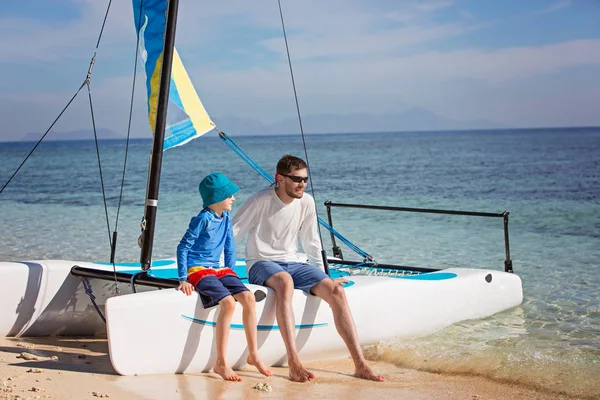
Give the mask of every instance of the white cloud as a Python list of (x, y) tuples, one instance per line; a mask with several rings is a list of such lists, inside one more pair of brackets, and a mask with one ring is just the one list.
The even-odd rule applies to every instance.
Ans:
[[(351, 63), (327, 61), (299, 65), (294, 69), (303, 113), (316, 113), (381, 112), (414, 105), (430, 108), (439, 113), (459, 119), (479, 118), (479, 113), (472, 114), (473, 104), (485, 110), (487, 119), (510, 122), (512, 113), (521, 124), (524, 120), (516, 112), (504, 113), (500, 105), (486, 111), (485, 100), (496, 95), (508, 104), (518, 104), (525, 97), (518, 91), (529, 79), (542, 82), (532, 90), (544, 89), (556, 96), (566, 88), (552, 76), (570, 68), (589, 66), (600, 69), (600, 39), (572, 41), (539, 47), (516, 47), (492, 51), (468, 50), (449, 52), (433, 52), (412, 56), (389, 59), (365, 59)], [(202, 68), (190, 72), (210, 112), (216, 115), (224, 115), (236, 110), (244, 117), (256, 115), (267, 121), (270, 114), (272, 119), (293, 116), (294, 104), (287, 66), (283, 63), (271, 68), (256, 68), (245, 71), (218, 71)], [(572, 102), (579, 104), (582, 110), (591, 110), (591, 102), (576, 103), (577, 96), (572, 96)], [(543, 124), (540, 112), (530, 118)], [(590, 90), (599, 84), (590, 80)], [(536, 101), (544, 104), (544, 97), (537, 97)], [(578, 115), (586, 113), (590, 111), (580, 111)]]
[[(369, 89), (375, 87), (378, 94), (382, 91), (396, 91), (396, 86), (405, 82), (413, 82), (432, 81), (439, 82), (457, 79), (478, 80), (493, 84), (501, 84), (506, 81), (531, 77), (554, 72), (571, 67), (583, 65), (600, 65), (600, 39), (572, 41), (538, 47), (514, 47), (491, 51), (479, 50), (462, 50), (451, 52), (431, 52), (405, 57), (362, 59), (351, 63), (334, 61), (327, 61), (306, 63), (296, 67), (296, 71), (303, 81), (302, 91), (334, 91), (340, 93), (349, 93), (348, 87), (352, 87), (352, 91)], [(236, 88), (243, 88), (262, 97), (277, 92), (289, 75), (286, 71), (287, 66), (282, 63), (273, 68), (255, 68), (244, 71), (215, 71), (208, 69), (195, 70), (192, 75), (205, 82), (207, 86), (216, 86)]]
[[(13, 18), (5, 16), (0, 17), (0, 52), (4, 55), (1, 62), (8, 63), (17, 63), (41, 61), (46, 62), (55, 62), (67, 59), (85, 57), (91, 57), (100, 31), (100, 27), (106, 11), (106, 3), (90, 0), (86, 0), (77, 3), (81, 14), (79, 18), (59, 24), (46, 22), (42, 19), (33, 19)], [(108, 49), (122, 42), (125, 32), (133, 38), (132, 13), (130, 7), (126, 7), (125, 2), (113, 2), (110, 15), (105, 29), (101, 46)], [(136, 39), (131, 39), (134, 44)]]
[[(295, 35), (289, 38), (292, 57), (297, 60), (308, 59), (316, 57), (324, 57), (331, 58), (339, 56), (363, 56), (367, 57), (373, 54), (383, 54), (400, 50), (408, 46), (430, 42), (440, 39), (444, 39), (467, 32), (472, 29), (458, 24), (447, 24), (431, 26), (414, 26), (367, 33), (363, 32), (354, 32), (350, 34), (335, 32), (325, 36), (318, 34)], [(271, 51), (284, 52), (284, 43), (279, 39), (273, 39), (262, 42), (263, 46)]]
[[(443, 52), (435, 45), (446, 39), (485, 29), (487, 25), (470, 14), (452, 23), (436, 23), (435, 14), (453, 6), (451, 1), (424, 2), (396, 1), (391, 9), (376, 1), (344, 0), (308, 0), (301, 2), (283, 2), (284, 10), (302, 113), (321, 113), (382, 112), (417, 105), (457, 119), (486, 118), (502, 122), (555, 121), (558, 117), (554, 112), (564, 100), (577, 120), (589, 121), (593, 105), (599, 101), (600, 83), (591, 80), (586, 90), (562, 96), (557, 94), (569, 89), (550, 79), (554, 74), (583, 66), (600, 67), (600, 39), (581, 39), (539, 46), (512, 46), (491, 50), (463, 46)], [(181, 2), (177, 42), (191, 77), (209, 112), (216, 117), (231, 114), (270, 122), (295, 115), (295, 108), (277, 7), (272, 1), (232, 0), (225, 5), (218, 3)], [(60, 26), (0, 16), (0, 50), (3, 55), (0, 65), (37, 65), (44, 73), (26, 77), (26, 84), (37, 89), (15, 89), (5, 82), (0, 93), (0, 111), (5, 131), (43, 131), (60, 110), (84, 76), (88, 61), (93, 52), (106, 4), (92, 0), (83, 0), (76, 3), (80, 8), (79, 18)], [(98, 125), (122, 132), (126, 129), (135, 38), (130, 2), (113, 2), (92, 81)], [(138, 82), (134, 134), (147, 133), (145, 90), (142, 73)], [(67, 87), (59, 93), (44, 89), (45, 82), (53, 79), (54, 70), (74, 71)], [(89, 109), (86, 102), (78, 102), (67, 117), (73, 127), (89, 126)], [(254, 45), (263, 46), (267, 53), (243, 47), (237, 39), (251, 31)], [(546, 98), (520, 93), (530, 80), (537, 82), (528, 90), (546, 92)], [(207, 63), (203, 53), (212, 46), (219, 47), (210, 54), (223, 54)], [(226, 58), (233, 53), (245, 62), (256, 66), (250, 68)], [(548, 8), (556, 11), (569, 5), (562, 1)], [(544, 104), (548, 104), (548, 115), (543, 117)], [(224, 63), (235, 68), (219, 68)]]
[(434, 11), (452, 6), (455, 3), (452, 1), (433, 1), (429, 2), (421, 2), (412, 4), (411, 7), (412, 8), (419, 11), (428, 11), (426, 12)]
[(562, 9), (567, 8), (572, 5), (572, 1), (570, 0), (565, 0), (567, 1), (563, 1), (555, 3), (537, 12), (539, 14), (546, 14), (561, 10)]

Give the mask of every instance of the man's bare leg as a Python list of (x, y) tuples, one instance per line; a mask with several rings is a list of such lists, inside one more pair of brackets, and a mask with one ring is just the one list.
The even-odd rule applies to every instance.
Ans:
[(327, 302), (331, 307), (334, 318), (335, 325), (338, 332), (344, 341), (349, 351), (355, 365), (355, 376), (359, 378), (376, 381), (384, 381), (383, 377), (374, 373), (368, 365), (365, 359), (359, 343), (355, 325), (346, 298), (344, 289), (337, 283), (330, 279), (324, 279), (312, 288), (313, 293)]
[(276, 313), (277, 321), (287, 352), (290, 380), (298, 382), (305, 382), (314, 379), (315, 375), (303, 367), (300, 361), (295, 342), (295, 321), (292, 307), (293, 283), (291, 276), (286, 272), (278, 272), (265, 281), (264, 285), (274, 289), (276, 296)]

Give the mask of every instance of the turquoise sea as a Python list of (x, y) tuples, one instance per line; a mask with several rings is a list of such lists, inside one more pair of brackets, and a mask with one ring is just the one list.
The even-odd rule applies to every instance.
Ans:
[[(485, 319), (463, 322), (423, 338), (388, 342), (370, 350), (368, 355), (400, 366), (439, 372), (472, 374), (585, 398), (600, 398), (600, 165), (600, 128), (526, 130), (306, 135), (314, 192), (322, 219), (326, 219), (324, 201), (501, 213), (509, 210), (510, 248), (514, 269), (524, 282), (524, 301), (520, 307)], [(125, 150), (125, 141), (100, 141), (100, 154), (110, 230), (107, 225), (94, 141), (43, 142), (0, 197), (0, 260), (53, 259), (104, 261), (110, 259), (109, 233), (117, 227), (119, 234), (117, 253), (118, 261), (135, 261), (140, 257), (137, 242), (143, 206), (151, 140), (135, 140), (130, 145), (118, 225), (115, 224)], [(457, 267), (504, 269), (503, 219), (334, 208), (333, 226), (358, 246), (372, 254), (380, 262), (440, 268)], [(202, 177), (215, 170), (226, 174), (241, 187), (234, 210), (253, 192), (269, 184), (212, 134), (164, 153), (154, 258), (172, 257), (190, 219), (202, 205), (197, 186)], [(292, 136), (232, 137), (256, 161), (272, 174), (277, 161), (285, 152), (305, 157), (300, 135)], [(33, 147), (35, 143), (0, 143), (0, 188)], [(331, 255), (331, 240), (323, 230), (323, 244)], [(420, 304), (398, 304), (397, 313)], [(358, 259), (348, 248), (343, 248), (345, 258)]]

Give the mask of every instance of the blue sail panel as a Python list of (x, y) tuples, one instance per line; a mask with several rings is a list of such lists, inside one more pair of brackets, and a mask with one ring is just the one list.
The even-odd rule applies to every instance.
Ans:
[[(198, 96), (185, 69), (176, 49), (173, 58), (167, 118), (167, 124), (165, 131), (164, 150), (181, 145), (210, 131), (215, 127)], [(153, 132), (155, 129), (161, 69), (162, 65), (167, 6), (167, 0), (132, 0), (136, 28), (141, 56), (146, 75), (146, 83), (148, 99), (148, 110), (149, 122)]]

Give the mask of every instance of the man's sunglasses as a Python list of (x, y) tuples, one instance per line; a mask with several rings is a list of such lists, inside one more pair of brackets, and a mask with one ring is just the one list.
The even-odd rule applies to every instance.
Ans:
[(294, 175), (279, 174), (290, 179), (294, 182), (296, 183), (300, 183), (302, 182), (307, 183), (309, 179), (309, 177), (293, 176)]

